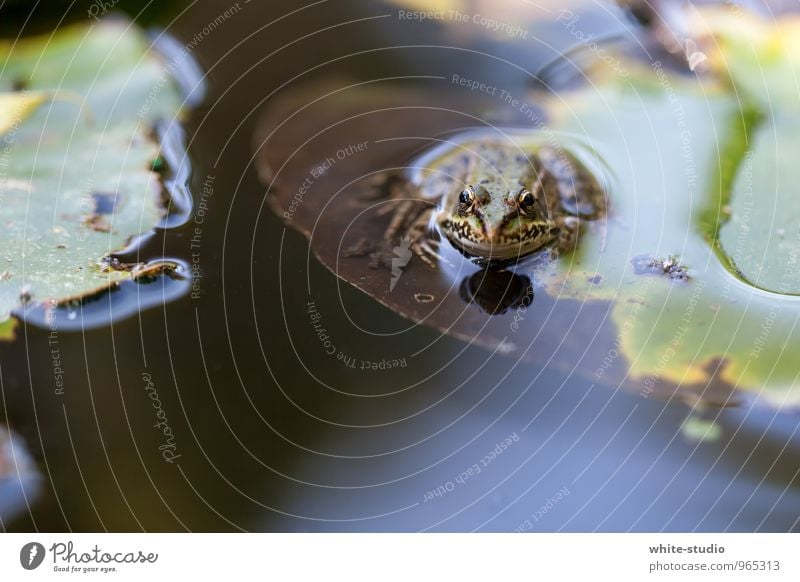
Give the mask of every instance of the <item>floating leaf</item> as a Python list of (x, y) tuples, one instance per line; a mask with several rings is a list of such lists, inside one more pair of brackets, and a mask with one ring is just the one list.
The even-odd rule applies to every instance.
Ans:
[(30, 301), (66, 301), (80, 298), (136, 276), (139, 265), (121, 265), (107, 259), (158, 225), (165, 213), (164, 194), (157, 175), (150, 169), (160, 150), (153, 138), (153, 125), (156, 119), (170, 120), (180, 113), (181, 97), (171, 78), (169, 67), (149, 46), (146, 36), (130, 23), (105, 20), (99, 24), (66, 28), (51, 36), (31, 38), (15, 43), (0, 43), (0, 56), (6, 65), (0, 81), (2, 120), (10, 129), (3, 138), (0, 218), (3, 223), (0, 239), (0, 321), (6, 320), (15, 309)]
[[(383, 172), (401, 172), (416, 160), (414, 155), (478, 127), (490, 136), (501, 140), (506, 134), (497, 120), (523, 127), (542, 116), (532, 99), (513, 109), (498, 109), (497, 101), (449, 93), (435, 79), (420, 89), (404, 88), (396, 81), (369, 88), (332, 86), (300, 89), (273, 100), (256, 135), (260, 178), (271, 187), (268, 202), (286, 224), (308, 235), (315, 256), (338, 276), (405, 317), (496, 352), (572, 371), (577, 353), (599, 365), (614, 337), (613, 329), (604, 324), (608, 307), (600, 303), (586, 306), (575, 300), (558, 300), (544, 292), (537, 292), (531, 306), (530, 275), (511, 276), (482, 270), (453, 251), (447, 255), (452, 267), (433, 270), (413, 256), (395, 278), (390, 268), (371, 268), (369, 258), (349, 252), (362, 242), (380, 240), (392, 217), (381, 211), (383, 201), (370, 199), (372, 188)], [(372, 330), (370, 322), (362, 322), (347, 334), (370, 329), (373, 342), (385, 341), (384, 353), (396, 352), (396, 335), (386, 330)], [(624, 380), (624, 369), (618, 365), (605, 371), (599, 381), (616, 384)], [(360, 151), (346, 156), (348, 146), (366, 144)], [(425, 343), (408, 351), (425, 349)]]
[(701, 42), (717, 77), (728, 82), (741, 102), (740, 136), (728, 144), (726, 156), (733, 169), (722, 186), (719, 208), (712, 204), (704, 218), (708, 236), (713, 240), (723, 259), (734, 272), (754, 286), (782, 294), (800, 294), (800, 269), (796, 268), (800, 251), (800, 206), (794, 186), (800, 177), (800, 169), (794, 161), (800, 142), (797, 137), (800, 126), (799, 92), (795, 80), (800, 70), (800, 18), (794, 15), (770, 22), (747, 11), (716, 8), (691, 12), (690, 30)]
[[(572, 97), (567, 108), (550, 107), (559, 127), (585, 136), (617, 175), (613, 192), (613, 220), (605, 233), (589, 233), (580, 255), (559, 265), (559, 277), (548, 286), (551, 293), (587, 300), (599, 299), (613, 301), (612, 317), (618, 329), (620, 348), (645, 396), (661, 381), (705, 386), (719, 379), (738, 389), (750, 391), (777, 405), (800, 404), (796, 365), (800, 312), (800, 298), (789, 295), (800, 292), (800, 280), (789, 257), (796, 254), (800, 227), (787, 221), (783, 248), (773, 257), (753, 249), (777, 248), (772, 214), (791, 217), (800, 212), (800, 200), (780, 178), (796, 171), (787, 156), (778, 167), (774, 153), (757, 148), (749, 161), (744, 127), (747, 118), (734, 94), (705, 86), (660, 69), (656, 71), (664, 90), (652, 92), (646, 86), (610, 81), (603, 88)], [(739, 272), (731, 272), (724, 251), (720, 256), (704, 222), (705, 215), (723, 216), (727, 210), (724, 203), (732, 195), (724, 190), (733, 184), (732, 204), (745, 204), (738, 195), (745, 182), (757, 176), (764, 179), (748, 194), (760, 209), (751, 213), (749, 228), (731, 220), (722, 230), (723, 245), (737, 243), (763, 275), (751, 282)], [(658, 278), (637, 273), (630, 255), (644, 252), (655, 258), (675, 256), (686, 270), (689, 279), (676, 281), (667, 274)], [(784, 132), (772, 126), (771, 132), (785, 136), (784, 147), (792, 152), (791, 126)], [(772, 293), (765, 293), (757, 284), (761, 278), (774, 283)], [(599, 286), (586, 283), (586, 276), (600, 274), (605, 282)], [(763, 120), (762, 130), (772, 125), (772, 121)]]

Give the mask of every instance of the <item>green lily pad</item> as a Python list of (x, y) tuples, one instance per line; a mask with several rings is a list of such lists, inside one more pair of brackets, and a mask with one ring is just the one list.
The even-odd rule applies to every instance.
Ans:
[(107, 259), (156, 227), (165, 215), (165, 197), (157, 174), (152, 171), (152, 161), (158, 157), (159, 147), (153, 136), (153, 123), (159, 119), (171, 120), (180, 114), (182, 98), (170, 75), (169, 66), (152, 50), (145, 34), (129, 22), (106, 21), (96, 24), (66, 28), (53, 35), (14, 43), (0, 43), (0, 56), (5, 66), (0, 83), (2, 132), (0, 136), (0, 219), (3, 225), (0, 235), (0, 322), (9, 318), (12, 312), (28, 301), (59, 303), (87, 296), (139, 275), (143, 265), (121, 265)]
[[(795, 103), (778, 99), (769, 112), (757, 97), (742, 101), (742, 95), (758, 95), (747, 72), (733, 69), (728, 76), (698, 79), (630, 63), (629, 68), (638, 72), (627, 79), (608, 78), (568, 99), (568, 106), (552, 104), (556, 126), (586, 138), (616, 175), (613, 192), (614, 216), (605, 232), (589, 232), (579, 256), (558, 263), (559, 276), (548, 284), (551, 292), (584, 300), (601, 299), (613, 301), (612, 318), (619, 331), (618, 343), (644, 396), (662, 379), (677, 385), (707, 385), (718, 379), (737, 389), (750, 391), (779, 406), (800, 404), (797, 368), (800, 310), (800, 277), (797, 265), (800, 237), (800, 198), (795, 193), (798, 116)], [(637, 272), (633, 254), (646, 253), (654, 259), (676, 256), (688, 277), (677, 282), (666, 273), (652, 277)], [(587, 275), (601, 275), (604, 284), (586, 284)], [(729, 37), (730, 56), (743, 52)], [(738, 90), (741, 74), (747, 91)], [(659, 90), (652, 90), (652, 80), (658, 79)], [(776, 57), (768, 53), (762, 57), (768, 62)]]
[(800, 295), (800, 206), (795, 185), (800, 183), (800, 166), (796, 162), (796, 155), (800, 148), (800, 115), (789, 112), (777, 112), (773, 119), (761, 123), (754, 133), (733, 185), (729, 207), (729, 218), (719, 230), (719, 244), (736, 273), (753, 285), (772, 292)]
[(800, 294), (800, 270), (795, 268), (800, 250), (799, 207), (795, 188), (800, 170), (794, 160), (800, 144), (796, 136), (800, 125), (800, 110), (795, 80), (800, 70), (800, 19), (794, 14), (772, 22), (743, 11), (711, 9), (694, 13), (690, 21), (690, 29), (710, 56), (707, 62), (717, 77), (727, 81), (739, 99), (742, 113), (742, 136), (729, 143), (728, 158), (735, 163), (720, 193), (723, 208), (710, 207), (706, 213), (705, 225), (723, 260), (739, 276), (756, 287), (783, 294)]

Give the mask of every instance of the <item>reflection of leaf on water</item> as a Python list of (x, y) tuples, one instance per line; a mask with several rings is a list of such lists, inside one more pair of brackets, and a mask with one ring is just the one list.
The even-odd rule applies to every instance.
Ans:
[[(721, 405), (737, 402), (730, 388), (757, 395), (777, 406), (800, 404), (797, 369), (800, 309), (800, 273), (795, 256), (800, 238), (800, 200), (786, 184), (797, 184), (800, 165), (794, 163), (796, 100), (779, 101), (769, 116), (760, 113), (768, 86), (738, 91), (741, 74), (748, 86), (755, 81), (745, 72), (722, 73), (720, 55), (708, 49), (708, 40), (698, 33), (696, 51), (707, 55), (707, 62), (694, 64), (716, 72), (702, 77), (671, 71), (659, 62), (619, 56), (625, 75), (601, 62), (589, 73), (593, 82), (549, 98), (539, 94), (529, 99), (544, 109), (548, 122), (530, 130), (569, 136), (589, 146), (574, 154), (590, 169), (609, 178), (610, 211), (605, 225), (584, 229), (580, 251), (537, 266), (536, 281), (547, 293), (538, 292), (532, 306), (489, 314), (474, 303), (458, 302), (458, 282), (473, 275), (476, 269), (455, 257), (453, 268), (433, 272), (413, 259), (389, 296), (389, 272), (370, 270), (365, 259), (343, 257), (341, 252), (362, 240), (379, 240), (389, 218), (355, 202), (367, 176), (406, 164), (414, 151), (440, 142), (465, 127), (485, 125), (486, 112), (501, 105), (467, 100), (432, 81), (425, 92), (375, 91), (360, 87), (325, 96), (294, 116), (288, 114), (305, 107), (316, 96), (297, 93), (286, 97), (287, 108), (271, 110), (259, 136), (262, 176), (274, 189), (268, 201), (288, 223), (308, 234), (317, 256), (337, 274), (402, 315), (488, 348), (572, 370), (576, 367), (598, 381), (632, 386), (645, 397), (678, 387), (677, 397)], [(322, 179), (315, 178), (299, 191), (312, 166), (349, 141), (368, 141), (367, 153), (334, 166)], [(741, 51), (734, 35), (721, 50)], [(422, 292), (435, 299), (426, 305), (412, 299)], [(752, 209), (744, 226), (741, 209), (748, 202)], [(758, 58), (775, 63), (775, 55), (767, 51)], [(501, 136), (504, 130), (493, 128), (486, 135)], [(750, 166), (758, 185), (748, 184)], [(518, 123), (531, 128), (530, 117)]]
[(80, 298), (137, 276), (139, 265), (128, 265), (123, 270), (105, 259), (112, 253), (121, 251), (143, 234), (151, 231), (165, 215), (164, 194), (157, 175), (150, 168), (159, 150), (152, 133), (155, 119), (172, 120), (180, 111), (182, 99), (170, 77), (167, 65), (151, 50), (144, 34), (131, 24), (119, 21), (61, 29), (58, 33), (16, 42), (0, 42), (0, 59), (5, 64), (0, 85), (0, 218), (4, 224), (0, 234), (0, 322), (8, 319), (12, 311), (30, 301), (63, 301)]

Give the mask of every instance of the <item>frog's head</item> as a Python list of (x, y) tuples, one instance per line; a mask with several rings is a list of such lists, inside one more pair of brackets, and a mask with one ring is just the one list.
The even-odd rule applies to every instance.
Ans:
[(481, 262), (503, 262), (517, 260), (530, 254), (554, 240), (558, 234), (558, 228), (550, 218), (545, 198), (543, 180), (534, 175), (511, 183), (498, 175), (487, 174), (474, 183), (468, 184), (441, 209), (436, 219), (440, 232), (462, 253)]

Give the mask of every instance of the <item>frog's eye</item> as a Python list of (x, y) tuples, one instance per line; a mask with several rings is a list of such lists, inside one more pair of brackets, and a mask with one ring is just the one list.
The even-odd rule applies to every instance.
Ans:
[(475, 192), (472, 186), (468, 186), (459, 194), (459, 204), (462, 209), (467, 209), (472, 206), (474, 202), (476, 197)]
[(536, 200), (533, 194), (527, 189), (524, 188), (519, 191), (517, 198), (517, 202), (520, 209), (525, 212), (530, 212), (534, 209), (536, 204)]

